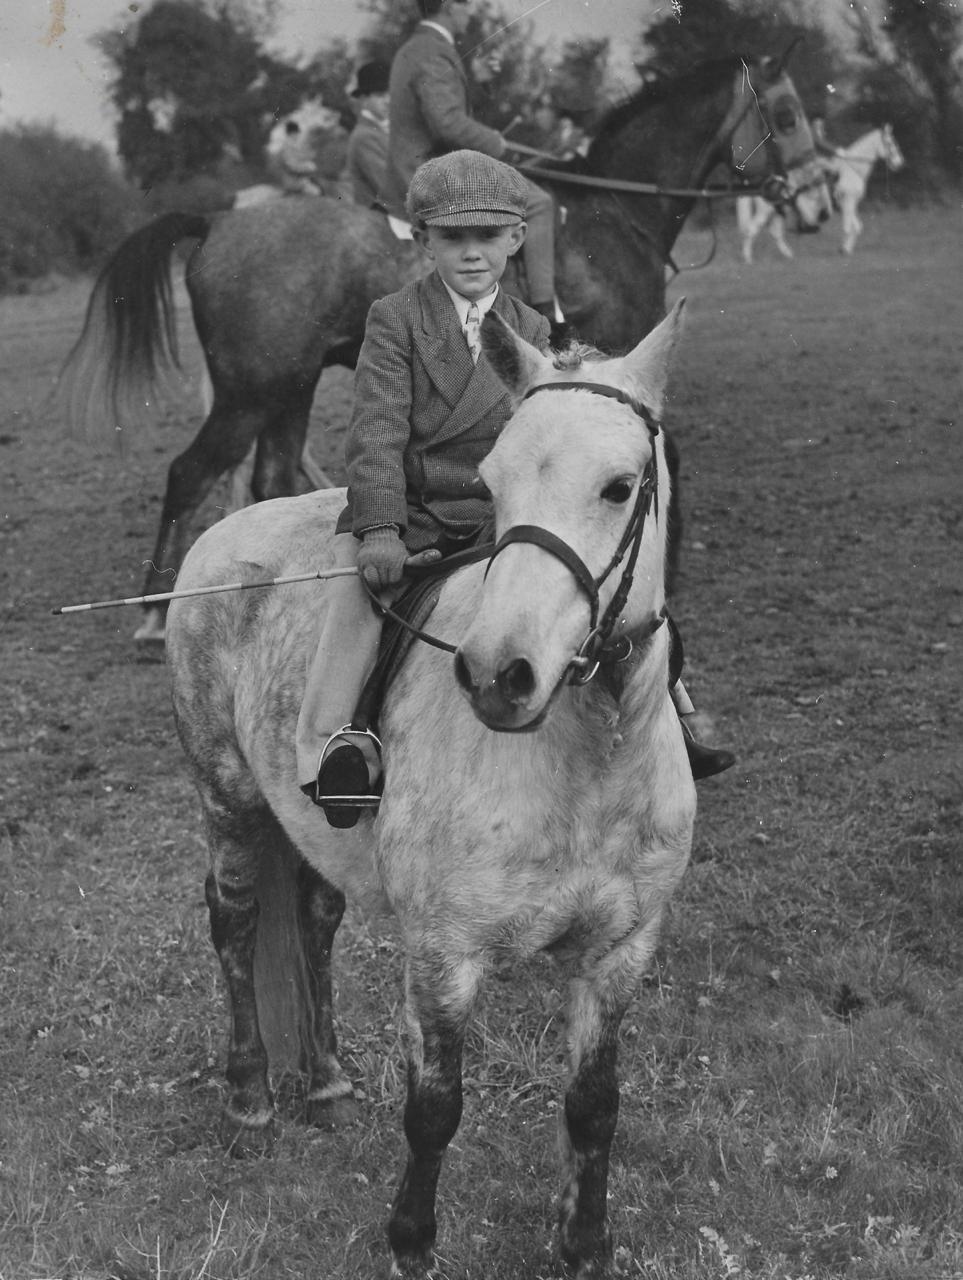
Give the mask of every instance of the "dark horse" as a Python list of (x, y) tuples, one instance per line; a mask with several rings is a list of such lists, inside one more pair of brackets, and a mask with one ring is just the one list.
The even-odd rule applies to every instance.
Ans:
[[(161, 367), (177, 361), (169, 268), (173, 249), (184, 238), (199, 240), (186, 263), (186, 282), (213, 389), (213, 406), (194, 441), (170, 466), (158, 537), (143, 593), (170, 592), (188, 544), (191, 519), (218, 478), (239, 464), (256, 442), (252, 490), (255, 501), (295, 493), (312, 400), (324, 367), (355, 364), (370, 303), (421, 273), (424, 266), (412, 244), (395, 239), (383, 214), (325, 198), (294, 199), (211, 215), (167, 213), (134, 233), (119, 247), (96, 281), (81, 334), (65, 366), (60, 388), (68, 400), (90, 411), (104, 392), (116, 418), (125, 397), (152, 385)], [(565, 216), (559, 220), (556, 257), (557, 293), (566, 318), (584, 341), (610, 354), (628, 350), (664, 315), (666, 267), (677, 237), (708, 175), (720, 164), (753, 189), (784, 167), (771, 140), (780, 136), (764, 107), (776, 93), (799, 103), (780, 62), (768, 58), (752, 62), (734, 59), (707, 64), (679, 78), (645, 88), (606, 117), (586, 158), (538, 180), (551, 189)], [(137, 637), (163, 637), (164, 609), (154, 605)], [(613, 189), (623, 183), (648, 184), (649, 191)], [(584, 179), (617, 180), (612, 187), (585, 185)]]

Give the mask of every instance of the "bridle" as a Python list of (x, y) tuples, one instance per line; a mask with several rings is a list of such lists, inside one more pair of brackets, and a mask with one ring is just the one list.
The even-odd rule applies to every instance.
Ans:
[[(731, 175), (737, 175), (739, 181), (717, 186), (693, 185), (679, 187), (603, 177), (519, 163), (515, 167), (532, 180), (590, 189), (608, 194), (618, 217), (632, 235), (655, 250), (675, 274), (679, 272), (670, 252), (626, 206), (620, 196), (650, 196), (667, 198), (706, 199), (711, 210), (713, 200), (758, 194), (777, 206), (792, 202), (796, 193), (786, 176), (773, 166), (774, 135), (748, 74), (748, 69), (744, 63), (736, 73), (730, 102), (722, 121), (702, 150), (691, 170), (697, 175), (712, 167), (713, 158), (723, 159)], [(749, 123), (753, 111), (761, 117), (758, 123)]]
[[(653, 508), (658, 516), (658, 475), (654, 444), (662, 428), (645, 405), (619, 388), (592, 382), (567, 381), (541, 384), (528, 390), (522, 400), (540, 392), (578, 390), (611, 398), (629, 407), (646, 424), (653, 447), (652, 454), (642, 473), (631, 514), (619, 542), (605, 569), (596, 578), (575, 550), (553, 532), (536, 525), (513, 525), (490, 550), (484, 547), (449, 558), (466, 564), (487, 557), (486, 578), (493, 561), (508, 545), (526, 543), (538, 546), (565, 564), (588, 599), (590, 610), (590, 630), (561, 675), (557, 688), (564, 684), (587, 685), (596, 675), (603, 664), (625, 663), (631, 655), (636, 643), (643, 643), (662, 626), (668, 613), (664, 607), (635, 632), (635, 640), (624, 633), (612, 641), (612, 634), (632, 586), (647, 516)], [(358, 578), (378, 615), (387, 617), (426, 644), (455, 655), (458, 646), (420, 629), (381, 601), (376, 591), (361, 574)], [(618, 587), (600, 619), (599, 589), (628, 555)]]
[[(774, 184), (784, 187), (784, 178), (768, 164), (761, 165), (755, 157), (768, 159), (772, 130), (765, 121), (753, 139), (754, 145), (748, 149), (745, 160), (741, 162), (736, 159), (736, 135), (754, 107), (760, 111), (759, 100), (744, 70), (735, 72), (735, 84), (731, 102), (722, 121), (702, 150), (692, 169), (697, 173), (707, 167), (707, 161), (727, 147), (729, 154), (727, 162), (729, 170), (743, 177), (742, 182), (717, 186), (675, 186), (619, 179), (523, 163), (513, 166), (525, 175), (535, 180), (619, 194), (700, 199), (723, 199), (746, 194), (776, 195)], [(532, 149), (524, 148), (526, 154)]]
[[(601, 574), (595, 576), (573, 548), (554, 533), (537, 525), (517, 525), (508, 529), (495, 545), (486, 568), (486, 577), (496, 557), (509, 545), (525, 543), (537, 546), (551, 554), (568, 568), (588, 600), (590, 609), (589, 631), (559, 682), (582, 685), (592, 680), (603, 662), (625, 662), (633, 651), (633, 640), (624, 634), (612, 641), (612, 634), (632, 587), (647, 516), (652, 508), (658, 515), (658, 480), (655, 444), (661, 428), (645, 405), (623, 391), (608, 385), (588, 382), (566, 381), (542, 384), (529, 390), (523, 399), (545, 391), (582, 391), (615, 399), (630, 408), (647, 426), (653, 447), (652, 454), (640, 478), (633, 509), (616, 549)], [(626, 563), (616, 590), (600, 618), (599, 590), (624, 559)], [(639, 641), (647, 639), (664, 623), (665, 609), (652, 617), (636, 636)]]

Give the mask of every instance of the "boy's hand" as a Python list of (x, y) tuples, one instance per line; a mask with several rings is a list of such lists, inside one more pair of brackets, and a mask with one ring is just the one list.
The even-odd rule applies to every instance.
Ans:
[(370, 586), (381, 589), (395, 585), (401, 581), (409, 553), (397, 530), (390, 528), (371, 529), (365, 533), (358, 556), (358, 569)]

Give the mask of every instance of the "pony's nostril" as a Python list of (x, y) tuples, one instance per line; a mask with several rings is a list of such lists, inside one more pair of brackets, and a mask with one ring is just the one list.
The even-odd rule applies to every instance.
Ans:
[(496, 682), (500, 693), (508, 702), (517, 703), (523, 701), (531, 696), (535, 689), (536, 682), (533, 670), (530, 663), (525, 659), (519, 658), (514, 660), (498, 674)]
[(471, 671), (461, 651), (456, 652), (454, 660), (454, 668), (456, 681), (462, 690), (470, 693), (475, 686)]

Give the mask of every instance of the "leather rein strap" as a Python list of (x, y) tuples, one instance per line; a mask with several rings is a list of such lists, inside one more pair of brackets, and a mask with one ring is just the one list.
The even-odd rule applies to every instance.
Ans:
[[(633, 643), (626, 635), (610, 645), (611, 636), (632, 587), (647, 515), (654, 506), (658, 514), (658, 490), (655, 448), (640, 479), (632, 512), (616, 550), (600, 575), (596, 578), (573, 548), (551, 531), (535, 525), (513, 525), (498, 541), (490, 557), (486, 575), (496, 557), (509, 545), (520, 543), (536, 545), (565, 564), (587, 597), (590, 605), (590, 630), (570, 665), (573, 670), (568, 682), (583, 684), (593, 679), (602, 660), (623, 661), (632, 653)], [(661, 427), (646, 407), (627, 393), (605, 384), (567, 381), (542, 384), (531, 389), (524, 398), (546, 391), (582, 391), (615, 399), (630, 408), (647, 425), (653, 445)], [(599, 589), (626, 557), (629, 553), (618, 587), (599, 620)], [(665, 611), (651, 620), (643, 639), (663, 625)]]

